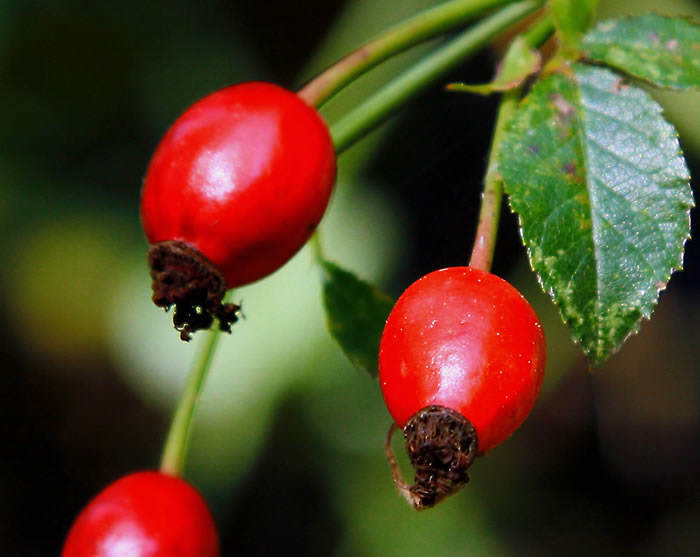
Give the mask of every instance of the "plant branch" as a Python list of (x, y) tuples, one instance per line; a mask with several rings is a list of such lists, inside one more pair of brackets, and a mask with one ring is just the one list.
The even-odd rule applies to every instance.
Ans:
[(530, 46), (534, 48), (538, 48), (544, 44), (554, 32), (554, 26), (550, 14), (545, 14), (532, 24), (522, 35), (523, 37)]
[(500, 174), (497, 169), (497, 158), (505, 126), (517, 107), (520, 97), (521, 89), (517, 88), (503, 93), (499, 107), (489, 156), (489, 160), (484, 180), (484, 186), (476, 234), (469, 264), (471, 266), (488, 272), (491, 268), (495, 248), (503, 194), (503, 186)]
[[(499, 107), (491, 145), (487, 169), (484, 179), (484, 186), (477, 228), (469, 265), (485, 271), (490, 271), (494, 255), (503, 195), (503, 184), (497, 165), (500, 147), (506, 125), (515, 111), (520, 99), (522, 86), (503, 93)], [(535, 47), (540, 45), (554, 32), (550, 17), (543, 17), (530, 28), (523, 36), (529, 45)]]
[(317, 107), (321, 106), (345, 86), (383, 61), (422, 42), (463, 25), (485, 11), (503, 4), (511, 3), (515, 0), (452, 0), (420, 13), (388, 29), (375, 38), (341, 59), (307, 83), (298, 93), (308, 103)]
[(195, 362), (190, 372), (182, 395), (172, 421), (161, 459), (160, 472), (177, 477), (182, 475), (188, 449), (190, 435), (194, 416), (205, 381), (211, 365), (220, 334), (217, 329), (208, 333), (199, 333), (210, 335)]
[(524, 0), (510, 5), (463, 32), (447, 44), (425, 58), (390, 82), (332, 126), (331, 134), (338, 155), (386, 119), (396, 110), (421, 91), (442, 77), (455, 66), (507, 28), (538, 8), (542, 2), (535, 0)]

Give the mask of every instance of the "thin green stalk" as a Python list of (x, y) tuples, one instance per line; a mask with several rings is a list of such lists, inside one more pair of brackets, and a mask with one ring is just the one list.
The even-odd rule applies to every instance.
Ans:
[(182, 395), (173, 418), (163, 452), (160, 467), (161, 472), (174, 476), (182, 476), (187, 453), (194, 415), (196, 410), (204, 383), (209, 371), (220, 335), (218, 329), (207, 333), (209, 337), (190, 372)]
[(534, 48), (537, 48), (543, 45), (549, 37), (553, 34), (554, 30), (553, 22), (549, 14), (545, 14), (530, 26), (522, 35), (529, 45)]
[(425, 58), (390, 82), (376, 93), (358, 106), (331, 127), (331, 134), (338, 155), (386, 119), (396, 110), (421, 91), (442, 77), (450, 70), (507, 28), (516, 23), (539, 7), (541, 2), (534, 0), (523, 0), (506, 7), (465, 31), (447, 44)]
[(484, 186), (476, 234), (469, 264), (470, 266), (486, 271), (490, 271), (494, 254), (503, 194), (503, 186), (500, 174), (497, 169), (497, 158), (505, 126), (517, 107), (520, 97), (521, 89), (517, 88), (503, 93), (499, 107), (492, 141), (490, 149), (488, 166), (484, 179)]
[(325, 259), (322, 246), (320, 234), (320, 230), (317, 228), (314, 232), (310, 240), (311, 247), (314, 260), (317, 264), (322, 265)]
[[(484, 186), (477, 228), (469, 265), (485, 271), (490, 271), (494, 255), (503, 195), (503, 184), (497, 165), (502, 140), (506, 125), (515, 111), (521, 96), (522, 88), (518, 87), (503, 94), (500, 102), (490, 149), (487, 169), (484, 179)], [(534, 24), (523, 36), (530, 46), (536, 47), (542, 44), (554, 31), (550, 17), (545, 16)]]
[(436, 36), (459, 27), (488, 10), (501, 5), (514, 2), (516, 0), (451, 0), (420, 13), (388, 29), (372, 40), (366, 43), (331, 66), (306, 84), (298, 93), (303, 98), (311, 105), (319, 107), (350, 82), (388, 58)]

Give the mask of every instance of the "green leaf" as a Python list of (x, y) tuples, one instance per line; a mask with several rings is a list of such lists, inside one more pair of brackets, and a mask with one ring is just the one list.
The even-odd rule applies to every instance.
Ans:
[(323, 270), (323, 299), (330, 333), (340, 345), (345, 354), (354, 365), (368, 371), (372, 376), (376, 376), (379, 344), (385, 322), (393, 306), (393, 300), (373, 285), (360, 279), (354, 274), (343, 269), (331, 262), (323, 261), (321, 265)]
[(688, 171), (673, 127), (663, 119), (660, 106), (644, 91), (632, 86), (621, 86), (619, 76), (606, 69), (575, 65), (563, 72), (552, 74), (535, 85), (512, 118), (502, 144), (498, 163), (513, 210), (519, 214), (521, 234), (533, 266), (545, 291), (551, 295), (573, 335), (594, 365), (609, 357), (640, 324), (642, 317), (649, 317), (661, 290), (665, 287), (673, 270), (681, 268), (684, 244), (689, 236), (689, 213), (693, 203)]
[(579, 46), (583, 35), (593, 23), (595, 18), (595, 11), (599, 0), (550, 0), (549, 2), (552, 18), (561, 38), (566, 44), (575, 49)]
[(496, 76), (490, 84), (470, 85), (462, 83), (454, 83), (447, 86), (448, 90), (474, 93), (483, 95), (510, 90), (519, 86), (531, 75), (539, 71), (541, 64), (541, 57), (539, 51), (531, 47), (521, 35), (513, 40), (496, 72)]
[(665, 17), (653, 14), (649, 14), (631, 18), (603, 21), (585, 36), (582, 47), (587, 57), (598, 62), (604, 63), (637, 78), (645, 80), (654, 85), (677, 89), (700, 87), (700, 25), (686, 19)]

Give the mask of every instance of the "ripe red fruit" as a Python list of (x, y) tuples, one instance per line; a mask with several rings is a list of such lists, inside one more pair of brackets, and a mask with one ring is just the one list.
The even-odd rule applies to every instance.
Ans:
[[(533, 406), (543, 379), (546, 355), (544, 334), (537, 316), (527, 300), (509, 283), (490, 273), (470, 267), (453, 267), (432, 272), (415, 282), (401, 295), (387, 320), (380, 343), (379, 378), (385, 402), (397, 426), (403, 428), (408, 452), (416, 472), (414, 485), (409, 487), (395, 476), (398, 487), (416, 508), (427, 508), (463, 486), (469, 480), (466, 471), (474, 458), (502, 442), (523, 422)], [(393, 455), (388, 454), (393, 467)]]
[(62, 557), (110, 557), (126, 555), (130, 557), (217, 557), (219, 553), (218, 537), (213, 519), (205, 502), (196, 490), (182, 479), (151, 471), (129, 474), (111, 484), (101, 492), (84, 508), (75, 521), (69, 533), (62, 551)]
[(174, 321), (186, 341), (191, 331), (209, 327), (214, 316), (225, 331), (236, 319), (237, 306), (220, 304), (225, 290), (258, 280), (278, 269), (303, 246), (323, 216), (333, 187), (336, 169), (334, 148), (327, 126), (316, 110), (294, 93), (270, 83), (250, 82), (224, 88), (199, 100), (179, 117), (164, 136), (151, 160), (144, 182), (141, 199), (141, 217), (146, 236), (152, 246), (149, 255), (156, 304), (163, 307), (176, 306)]

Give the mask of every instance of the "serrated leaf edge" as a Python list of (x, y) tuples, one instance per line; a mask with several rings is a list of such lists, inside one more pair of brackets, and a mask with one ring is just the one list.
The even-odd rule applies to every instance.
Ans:
[[(644, 321), (650, 319), (653, 312), (659, 302), (660, 295), (667, 287), (673, 273), (683, 269), (685, 246), (691, 238), (691, 211), (695, 204), (695, 200), (685, 209), (688, 231), (683, 239), (678, 261), (663, 276), (663, 280), (656, 283), (656, 293), (655, 300), (651, 303), (646, 311), (640, 308), (641, 316), (614, 348), (605, 354), (593, 354), (589, 352), (575, 335), (572, 329), (568, 326), (572, 340), (581, 347), (593, 366), (598, 366), (618, 352), (629, 338), (638, 333)], [(519, 235), (528, 257), (528, 264), (535, 275), (542, 291), (547, 295), (558, 310), (560, 317), (564, 317), (559, 302), (552, 293), (547, 290), (542, 278), (533, 265), (533, 250), (527, 243), (523, 234), (523, 227), (522, 216), (513, 209), (509, 195), (507, 195), (509, 209), (517, 218)], [(568, 79), (576, 79), (574, 69), (568, 64), (562, 65), (564, 66), (547, 73), (560, 73)], [(679, 135), (675, 127), (666, 120), (673, 130), (673, 137), (676, 141), (677, 149), (676, 155), (686, 161), (680, 144)], [(640, 89), (646, 96), (648, 101), (658, 109), (658, 113), (663, 116), (663, 106), (644, 90)], [(600, 331), (602, 324), (602, 317), (601, 312), (597, 310), (598, 331)], [(612, 68), (606, 66), (607, 71), (624, 78)], [(690, 177), (689, 172), (685, 179), (686, 185), (690, 187)], [(519, 108), (526, 102), (527, 95), (520, 101)], [(598, 334), (597, 344), (601, 343), (602, 337)], [(580, 64), (583, 66), (596, 67), (590, 64)], [(598, 297), (596, 303), (597, 309), (600, 302)], [(600, 292), (600, 288), (598, 284), (595, 291)], [(596, 281), (600, 274), (597, 273)], [(566, 325), (567, 321), (563, 319)]]

